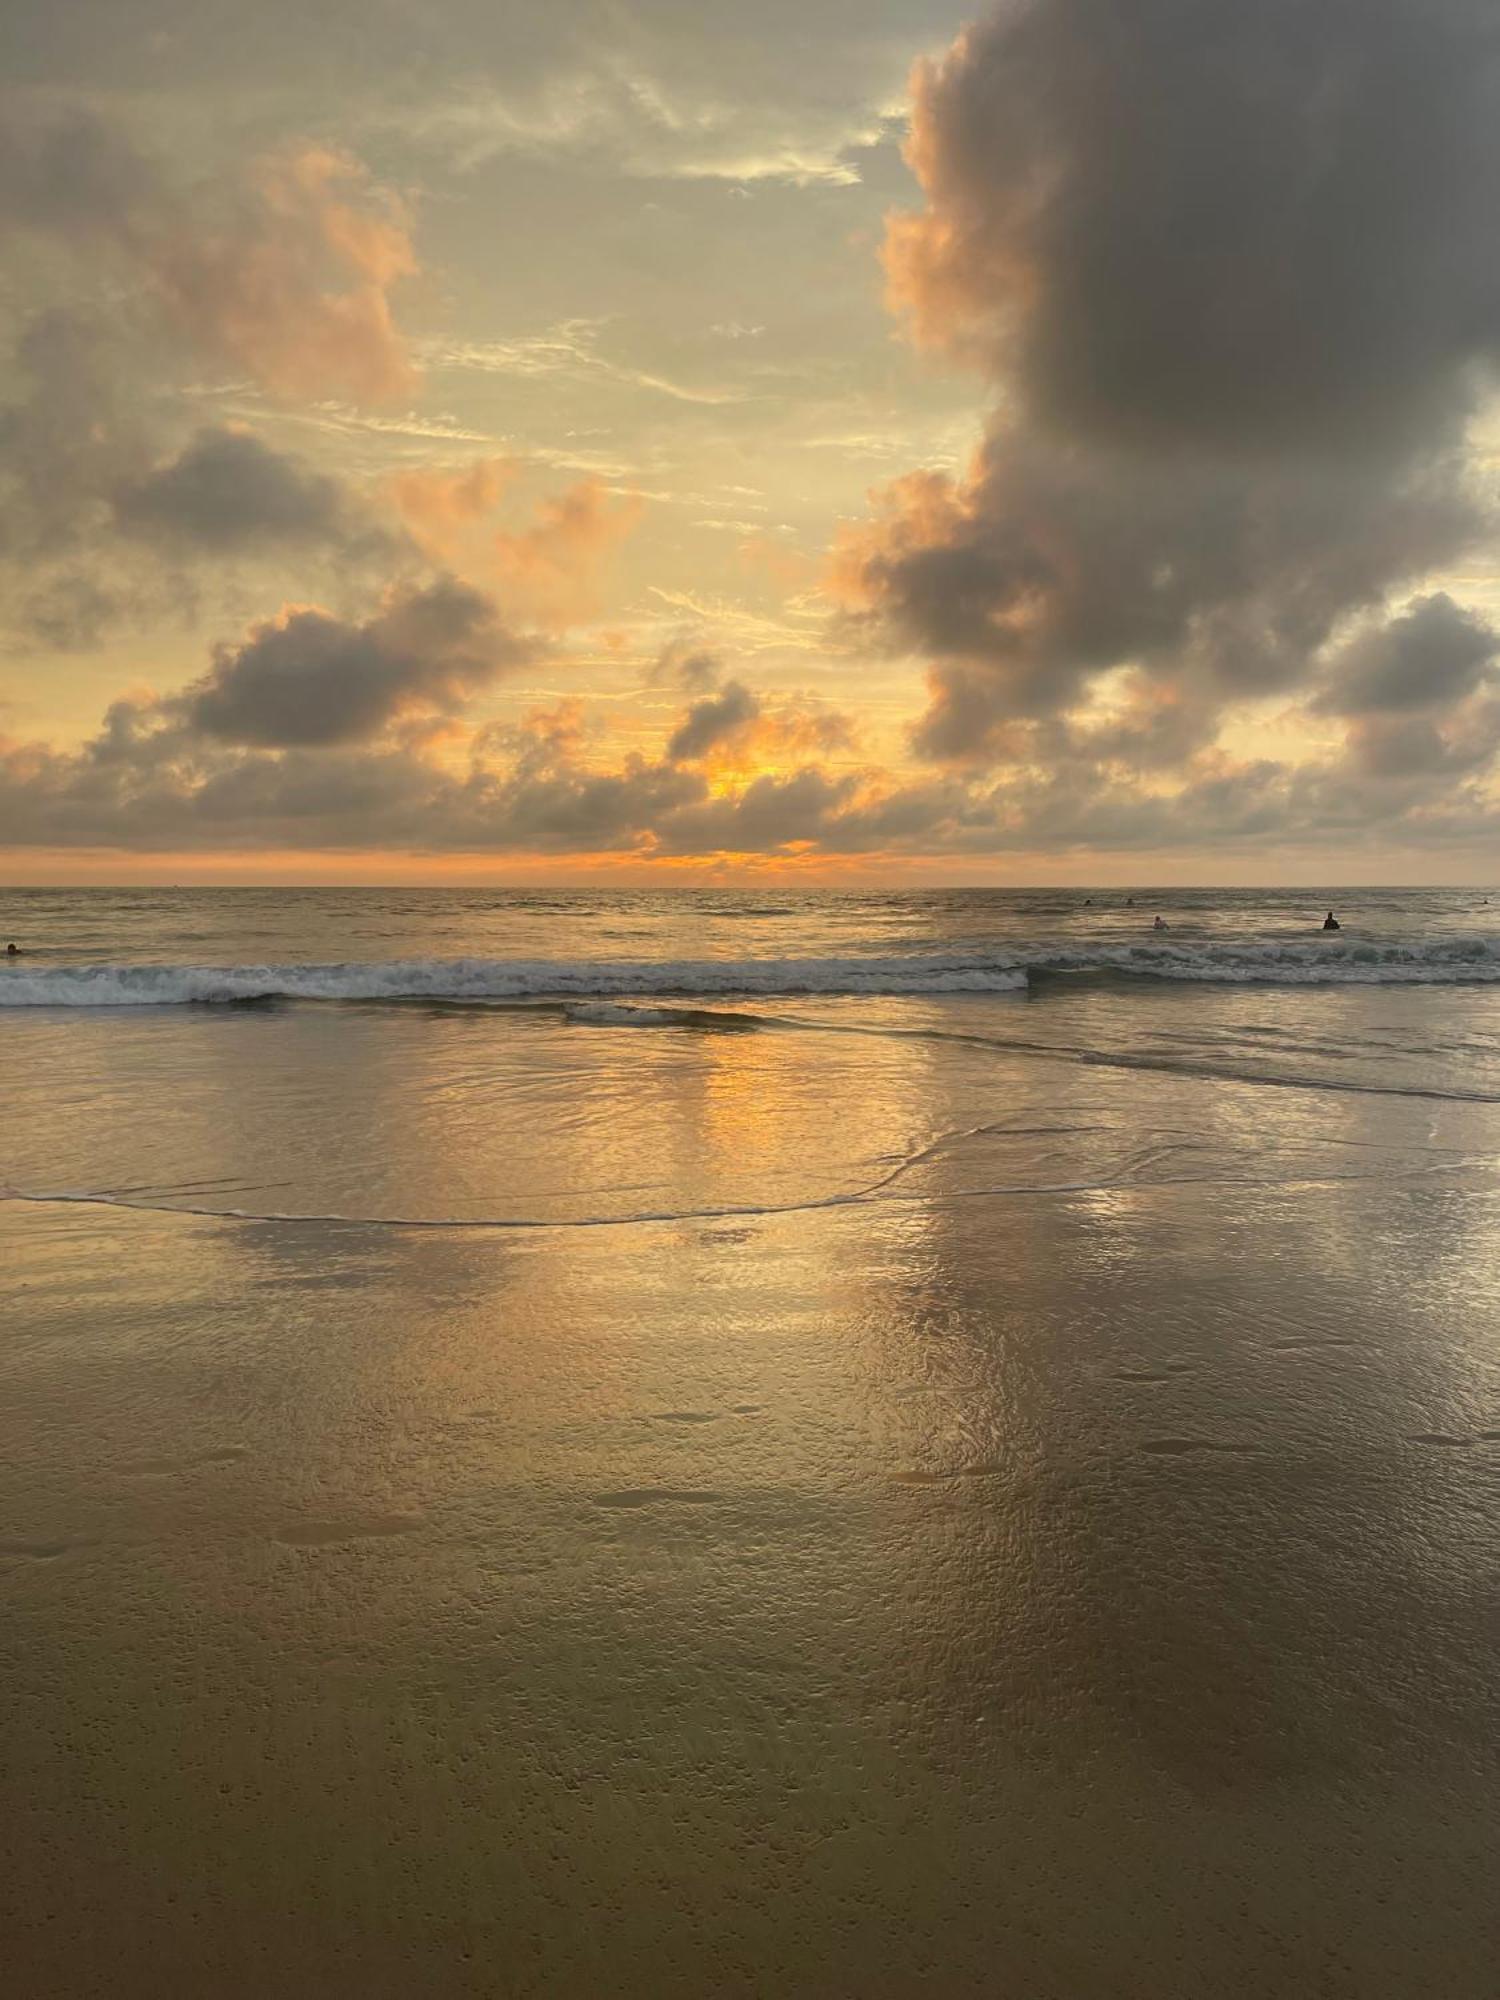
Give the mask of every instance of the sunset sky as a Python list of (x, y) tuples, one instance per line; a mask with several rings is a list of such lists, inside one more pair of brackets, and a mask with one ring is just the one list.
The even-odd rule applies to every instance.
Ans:
[(987, 15), (936, 0), (334, 0), (313, 8), (283, 0), (14, 0), (0, 15), (0, 844), (6, 881), (1030, 882), (1487, 881), (1496, 870), (1500, 593), (1494, 532), (1500, 300), (1500, 35), (1486, 0), (1019, 0)]

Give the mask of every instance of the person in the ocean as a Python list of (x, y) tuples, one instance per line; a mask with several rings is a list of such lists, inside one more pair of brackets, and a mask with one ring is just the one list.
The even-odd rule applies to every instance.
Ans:
[(1321, 927), (1325, 931), (1336, 931), (1341, 929), (1341, 926), (1330, 909)]
[(1169, 927), (1163, 918), (1159, 915), (1154, 918), (1153, 929), (1157, 931), (1162, 931), (1168, 929)]
[(7, 947), (6, 957), (15, 957), (21, 955), (19, 948), (14, 942), (10, 942)]

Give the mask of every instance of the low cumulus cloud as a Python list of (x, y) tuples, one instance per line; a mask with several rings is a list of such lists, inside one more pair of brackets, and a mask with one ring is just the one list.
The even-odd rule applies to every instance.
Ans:
[(275, 450), (249, 430), (223, 426), (201, 428), (180, 453), (117, 485), (111, 497), (115, 522), (125, 534), (218, 553), (240, 553), (286, 546), (342, 546), (372, 537), (371, 524), (360, 520), (342, 483), (318, 472), (294, 456)]
[[(916, 71), (910, 153), (926, 207), (891, 220), (885, 250), (891, 300), (920, 340), (971, 362), (995, 385), (996, 409), (967, 475), (911, 474), (885, 490), (873, 519), (846, 531), (835, 557), (835, 586), (857, 624), (929, 663), (931, 703), (912, 740), (920, 757), (979, 768), (1087, 752), (1085, 716), (1102, 679), (1128, 669), (1183, 759), (1213, 743), (1226, 708), (1264, 695), (1318, 686), (1343, 632), (1464, 551), (1491, 527), (1488, 502), (1466, 470), (1461, 441), (1500, 359), (1500, 274), (1493, 250), (1500, 203), (1500, 79), (1492, 13), (1477, 0), (1143, 1), (1125, 16), (1111, 0), (1019, 0)], [(1438, 686), (1410, 634), (1392, 629), (1380, 671)]]
[(738, 682), (681, 709), (658, 754), (605, 758), (580, 700), (531, 710), (520, 722), (465, 727), (463, 709), (504, 671), (516, 643), (497, 633), (490, 603), (454, 584), (393, 599), (363, 625), (292, 611), (219, 653), (209, 674), (182, 696), (125, 698), (112, 705), (98, 734), (76, 752), (0, 739), (0, 839), (21, 846), (168, 851), (282, 847), (488, 854), (608, 855), (651, 858), (764, 856), (796, 864), (814, 857), (1154, 853), (1181, 847), (1242, 854), (1289, 843), (1381, 844), (1481, 853), (1500, 831), (1500, 815), (1479, 774), (1500, 741), (1500, 702), (1488, 699), (1462, 739), (1425, 714), (1361, 717), (1341, 752), (1298, 765), (1196, 752), (1170, 792), (1113, 762), (1069, 763), (996, 775), (942, 773), (907, 781), (876, 767), (787, 751), (784, 765), (735, 771), (716, 761), (723, 742), (760, 727), (759, 697)]
[(426, 588), (395, 591), (374, 617), (356, 625), (317, 609), (291, 609), (255, 627), (242, 645), (218, 649), (210, 672), (174, 704), (188, 723), (205, 736), (224, 743), (269, 747), (329, 745), (369, 740), (398, 719), (417, 713), (453, 714), (506, 671), (535, 656), (537, 648), (504, 627), (493, 599), (454, 579), (444, 579)]
[(739, 679), (730, 679), (689, 706), (668, 739), (665, 753), (670, 761), (681, 763), (709, 763), (719, 770), (744, 771), (768, 764), (780, 765), (801, 757), (829, 754), (854, 747), (854, 729), (851, 720), (840, 712), (785, 703), (769, 707), (761, 696)]

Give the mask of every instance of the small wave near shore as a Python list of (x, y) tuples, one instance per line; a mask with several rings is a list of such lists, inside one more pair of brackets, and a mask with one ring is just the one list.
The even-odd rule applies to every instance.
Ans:
[(628, 997), (879, 996), (1015, 993), (1054, 979), (1093, 977), (1239, 984), (1336, 985), (1500, 983), (1500, 942), (1489, 936), (1449, 934), (1413, 941), (1151, 941), (1129, 945), (1042, 941), (972, 954), (784, 958), (515, 960), (487, 958), (417, 958), (323, 964), (185, 965), (97, 963), (60, 967), (0, 966), (0, 1007), (100, 1008), (246, 1003), (273, 1000), (334, 1002), (421, 1000), (484, 1003), (544, 999), (608, 1000)]

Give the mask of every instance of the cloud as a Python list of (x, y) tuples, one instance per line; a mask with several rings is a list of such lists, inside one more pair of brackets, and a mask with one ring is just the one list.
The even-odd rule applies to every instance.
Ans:
[[(372, 740), (303, 740), (305, 728), (281, 729), (282, 747), (218, 739), (189, 700), (143, 696), (115, 702), (96, 738), (76, 752), (0, 740), (0, 839), (19, 846), (90, 846), (142, 851), (270, 848), (484, 853), (619, 854), (639, 859), (754, 854), (799, 860), (846, 855), (990, 857), (1036, 853), (1151, 853), (1188, 846), (1207, 856), (1302, 844), (1487, 852), (1500, 830), (1500, 810), (1458, 743), (1434, 759), (1413, 755), (1378, 769), (1353, 744), (1344, 755), (1295, 766), (1268, 759), (1237, 762), (1216, 751), (1195, 755), (1181, 784), (1168, 790), (1109, 766), (1028, 771), (996, 780), (940, 774), (909, 783), (876, 768), (831, 769), (812, 761), (714, 786), (700, 767), (634, 755), (605, 768), (591, 762), (585, 711), (571, 701), (471, 733), (466, 753), (450, 734), (436, 756), (423, 731), (389, 726)], [(1485, 710), (1486, 757), (1500, 747), (1500, 701)], [(439, 626), (467, 621), (458, 605), (436, 613)]]
[(14, 399), (0, 406), (0, 556), (29, 561), (76, 548), (107, 515), (109, 490), (141, 469), (145, 456), (144, 442), (131, 413), (131, 353), (95, 312), (57, 306), (35, 314), (21, 332), (13, 356)]
[(808, 711), (789, 704), (768, 710), (759, 694), (735, 678), (691, 704), (669, 736), (665, 753), (669, 762), (711, 764), (716, 772), (754, 772), (766, 765), (781, 765), (800, 758), (851, 749), (855, 735), (849, 718), (832, 710)]
[[(57, 648), (91, 648), (123, 623), (179, 622), (195, 613), (202, 577), (191, 572), (192, 557), (280, 554), (377, 561), (410, 549), (335, 482), (238, 427), (210, 425), (182, 444), (180, 431), (162, 440), (167, 387), (194, 356), (232, 369), (277, 396), (341, 395), (374, 401), (408, 390), (417, 378), (389, 313), (389, 289), (414, 267), (405, 210), (349, 157), (313, 146), (286, 148), (205, 185), (179, 186), (117, 126), (92, 112), (51, 110), (14, 97), (0, 100), (0, 238), (19, 234), (39, 242), (45, 284), (77, 291), (80, 280), (101, 302), (45, 305), (19, 324), (7, 401), (0, 408), (0, 562), (7, 564), (4, 623), (14, 641)], [(140, 543), (154, 544), (157, 562), (142, 565)]]
[(230, 584), (229, 560), (278, 556), (306, 567), (333, 559), (345, 566), (404, 561), (412, 552), (405, 538), (344, 486), (240, 427), (208, 426), (166, 456), (152, 441), (149, 427), (160, 420), (157, 388), (134, 328), (106, 325), (101, 315), (84, 307), (52, 307), (35, 315), (16, 342), (13, 401), (0, 405), (0, 621), (13, 643), (62, 650), (90, 650), (123, 625), (179, 624), (197, 615), (203, 590)]
[[(974, 767), (1079, 752), (1102, 680), (1129, 671), (1157, 742), (1185, 758), (1213, 739), (1229, 706), (1317, 682), (1342, 631), (1460, 554), (1489, 529), (1488, 501), (1465, 467), (1461, 439), (1500, 358), (1500, 280), (1490, 247), (1500, 187), (1500, 75), (1480, 0), (1336, 0), (1310, 7), (1297, 0), (1143, 0), (1126, 23), (1111, 0), (1018, 0), (916, 71), (910, 153), (927, 205), (890, 222), (885, 253), (892, 300), (923, 340), (973, 361), (992, 381), (997, 403), (967, 474), (912, 473), (879, 493), (873, 519), (846, 530), (835, 553), (833, 582), (859, 633), (927, 661), (932, 702), (912, 738), (920, 757)], [(1421, 673), (1420, 661), (1397, 646), (1391, 671)]]
[(478, 458), (466, 465), (410, 468), (394, 474), (390, 482), (392, 497), (408, 527), (432, 560), (453, 564), (460, 561), (471, 547), (475, 528), (493, 514), (520, 470), (514, 461), (501, 457)]
[(508, 340), (426, 343), (423, 356), (431, 366), (527, 379), (560, 374), (583, 380), (602, 378), (662, 395), (679, 402), (712, 408), (746, 401), (748, 392), (731, 385), (686, 383), (615, 360), (599, 352), (598, 341), (606, 322), (576, 317), (561, 322), (542, 333)]
[(261, 747), (320, 746), (368, 741), (400, 718), (423, 712), (453, 713), (505, 671), (534, 656), (535, 649), (502, 626), (492, 599), (462, 583), (446, 578), (424, 589), (395, 591), (376, 615), (362, 624), (352, 624), (315, 609), (288, 608), (277, 618), (257, 625), (239, 647), (219, 647), (211, 671), (179, 698), (175, 709), (196, 732), (220, 742)]
[(1492, 252), (1500, 173), (1492, 12), (1484, 0), (1195, 0), (1138, 0), (1125, 17), (1114, 0), (1021, 0), (960, 37), (945, 58), (917, 66), (908, 156), (928, 199), (923, 213), (894, 219), (885, 248), (892, 298), (926, 341), (963, 351), (1015, 385), (1027, 408), (1064, 433), (1264, 450), (1333, 440), (1346, 450), (1423, 439), (1470, 407), (1473, 363), (1494, 361), (1500, 337), (1500, 275)]
[(369, 523), (357, 524), (347, 494), (338, 481), (318, 473), (293, 456), (276, 451), (248, 430), (206, 426), (174, 457), (116, 486), (112, 497), (115, 522), (126, 534), (222, 554), (289, 544), (341, 545), (370, 534)]
[(338, 396), (379, 405), (413, 393), (417, 374), (393, 319), (389, 292), (417, 269), (406, 209), (395, 195), (375, 187), (359, 161), (329, 148), (306, 145), (271, 155), (252, 164), (227, 216), (216, 227), (190, 224), (147, 237), (139, 252), (168, 313), (200, 350), (243, 370), (271, 394), (294, 401)]
[(499, 526), (495, 514), (521, 468), (516, 462), (496, 457), (473, 461), (468, 466), (421, 468), (397, 474), (390, 482), (391, 497), (415, 540), (432, 561), (502, 589), (508, 601), (545, 624), (559, 629), (594, 614), (600, 607), (603, 582), (613, 556), (638, 525), (645, 504), (638, 495), (617, 496), (597, 478), (586, 478), (538, 502), (530, 525), (516, 530)]
[(700, 694), (718, 685), (723, 670), (719, 658), (691, 637), (676, 636), (664, 645), (648, 676), (648, 684), (655, 686), (674, 686), (687, 693)]
[(22, 229), (101, 243), (131, 235), (155, 213), (161, 197), (157, 173), (125, 135), (96, 114), (78, 109), (37, 114), (9, 105), (0, 116), (0, 228)]
[(674, 762), (687, 762), (701, 759), (756, 721), (761, 713), (759, 699), (740, 681), (729, 681), (721, 690), (694, 703), (672, 734), (667, 745), (667, 757)]
[(595, 613), (600, 608), (603, 575), (614, 553), (639, 523), (645, 504), (637, 495), (613, 497), (600, 480), (586, 479), (539, 504), (535, 524), (520, 532), (497, 531), (492, 543), (495, 572), (506, 592), (546, 624), (563, 627)]
[(90, 257), (109, 252), (198, 355), (241, 372), (274, 397), (295, 401), (331, 397), (378, 405), (412, 394), (417, 373), (392, 315), (390, 292), (417, 269), (408, 213), (399, 196), (376, 185), (360, 162), (345, 152), (309, 143), (290, 145), (254, 160), (230, 180), (190, 190), (179, 188), (124, 133), (93, 113), (71, 111), (51, 116), (12, 111), (0, 118), (0, 227), (43, 235)]
[(1376, 480), (1340, 463), (1185, 459), (1059, 444), (1008, 417), (997, 418), (967, 477), (914, 473), (882, 491), (875, 520), (844, 532), (832, 578), (837, 595), (880, 635), (935, 662), (932, 708), (917, 734), (917, 748), (934, 758), (985, 758), (1002, 751), (1015, 721), (1064, 712), (1084, 698), (1091, 678), (1130, 663), (1196, 686), (1222, 703), (1295, 685), (1341, 620), (1452, 556), (1477, 532), (1480, 516), (1448, 466), (1421, 463)]
[[(506, 153), (556, 160), (646, 179), (848, 187), (860, 181), (858, 154), (884, 139), (893, 113), (904, 52), (864, 40), (858, 16), (821, 23), (835, 44), (826, 67), (803, 62), (793, 74), (777, 56), (793, 33), (805, 47), (814, 33), (807, 11), (762, 7), (752, 34), (725, 22), (705, 36), (700, 8), (676, 9), (676, 24), (615, 8), (591, 25), (588, 56), (556, 59), (529, 77), (478, 75), (422, 103), (403, 105), (391, 118), (408, 139), (442, 150), (468, 170)], [(788, 14), (778, 31), (774, 15)]]
[(1401, 616), (1355, 635), (1332, 662), (1327, 680), (1311, 706), (1317, 712), (1355, 717), (1450, 708), (1493, 680), (1500, 633), (1473, 613), (1460, 608), (1445, 592), (1423, 597)]

